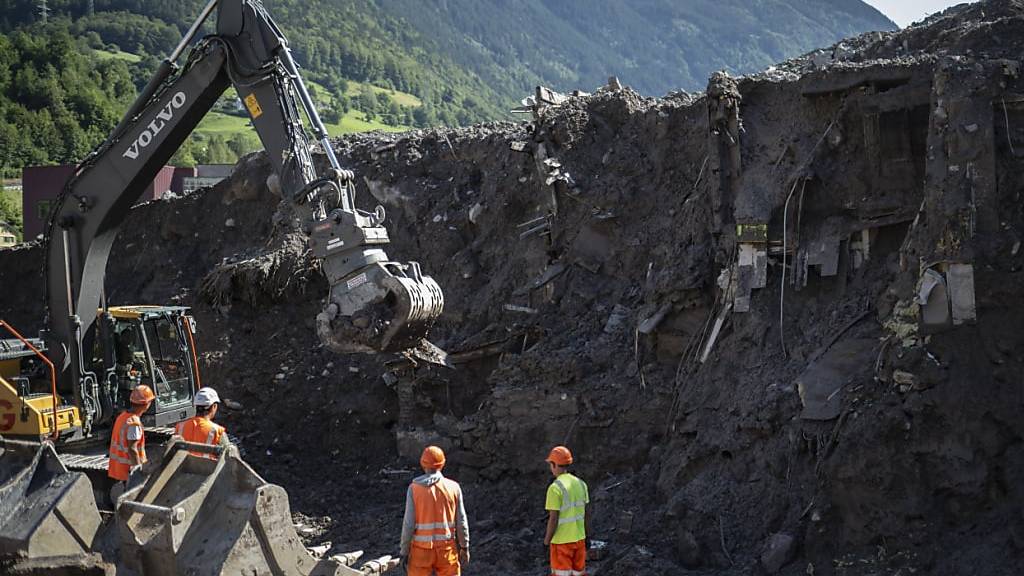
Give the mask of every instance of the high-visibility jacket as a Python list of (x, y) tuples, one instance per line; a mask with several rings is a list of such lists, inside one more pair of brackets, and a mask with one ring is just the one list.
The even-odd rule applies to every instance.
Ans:
[[(131, 455), (134, 454), (139, 464), (146, 463), (145, 438), (140, 417), (129, 411), (125, 411), (118, 416), (113, 427), (109, 449), (108, 476), (121, 481), (127, 481), (132, 467)], [(128, 439), (129, 428), (137, 427), (140, 439), (132, 441)]]
[(456, 515), (458, 500), (461, 496), (461, 489), (455, 481), (443, 477), (441, 480), (429, 486), (413, 482), (411, 486), (415, 516), (415, 522), (411, 545), (414, 547), (431, 549), (436, 547), (445, 548), (455, 546), (457, 533)]
[(589, 502), (589, 495), (586, 483), (569, 473), (564, 473), (556, 478), (548, 489), (545, 506), (546, 510), (555, 510), (559, 511), (557, 528), (552, 538), (551, 542), (555, 544), (562, 544), (580, 541), (586, 539), (585, 526), (585, 507)]
[[(225, 428), (202, 416), (194, 416), (194, 417), (178, 423), (175, 429), (175, 434), (181, 436), (185, 441), (216, 446), (221, 444), (224, 440), (224, 436), (226, 432)], [(216, 460), (217, 455), (190, 451), (189, 453), (194, 456)]]

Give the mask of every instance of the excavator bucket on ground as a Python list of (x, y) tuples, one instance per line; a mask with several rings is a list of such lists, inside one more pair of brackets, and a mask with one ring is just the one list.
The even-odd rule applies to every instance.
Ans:
[(368, 562), (358, 570), (345, 565), (354, 555), (315, 559), (303, 545), (293, 525), (287, 493), (280, 487), (266, 482), (241, 459), (235, 446), (211, 446), (174, 441), (166, 448), (161, 469), (143, 485), (125, 493), (117, 502), (117, 515), (119, 568), (128, 573), (150, 576), (242, 574), (267, 574), (285, 576), (367, 576), (381, 573), (397, 565), (398, 560), (387, 557)]
[(0, 437), (0, 572), (7, 574), (60, 573), (89, 573), (88, 567), (82, 572), (70, 567), (63, 571), (62, 565), (85, 567), (92, 564), (82, 558), (90, 556), (102, 523), (93, 493), (92, 485), (84, 474), (68, 471), (60, 460), (51, 444), (11, 440)]

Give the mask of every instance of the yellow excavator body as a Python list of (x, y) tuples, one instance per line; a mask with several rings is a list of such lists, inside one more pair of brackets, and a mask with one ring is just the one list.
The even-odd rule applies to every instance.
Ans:
[(54, 413), (56, 412), (56, 427), (58, 432), (82, 426), (78, 408), (72, 405), (63, 404), (61, 399), (58, 395), (55, 411), (54, 398), (51, 394), (40, 393), (20, 396), (15, 386), (6, 378), (0, 376), (0, 434), (12, 436), (51, 436), (54, 431)]
[(65, 404), (62, 396), (49, 393), (31, 393), (26, 390), (19, 390), (16, 384), (22, 373), (22, 359), (33, 356), (34, 352), (27, 350), (19, 352), (8, 352), (0, 363), (0, 434), (17, 437), (40, 437), (53, 435), (55, 425), (58, 432), (78, 428), (82, 425), (78, 408), (73, 405)]

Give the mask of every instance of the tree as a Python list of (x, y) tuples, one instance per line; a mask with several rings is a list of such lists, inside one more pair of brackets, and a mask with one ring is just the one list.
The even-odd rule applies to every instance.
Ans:
[(194, 137), (189, 137), (176, 152), (170, 161), (170, 165), (181, 167), (194, 167), (199, 163), (196, 158), (196, 154), (198, 145)]
[(230, 162), (238, 161), (237, 159), (249, 153), (257, 150), (261, 148), (261, 144), (257, 136), (251, 132), (248, 131), (244, 132), (237, 132), (230, 137), (227, 142), (227, 146), (235, 156)]
[(226, 164), (235, 162), (238, 158), (229, 147), (225, 138), (219, 134), (211, 135), (207, 146), (208, 154), (205, 163), (214, 164)]
[(376, 92), (369, 86), (363, 86), (360, 91), (355, 104), (356, 108), (364, 112), (368, 120), (376, 116), (378, 110), (379, 104)]
[(344, 113), (336, 102), (331, 104), (331, 105), (323, 107), (320, 112), (323, 122), (327, 124), (339, 124), (344, 114)]
[(393, 99), (388, 106), (388, 124), (395, 126), (400, 126), (405, 118), (401, 107)]
[(5, 222), (14, 227), (20, 241), (23, 233), (23, 222), (22, 205), (20, 196), (6, 190), (0, 185), (0, 222)]

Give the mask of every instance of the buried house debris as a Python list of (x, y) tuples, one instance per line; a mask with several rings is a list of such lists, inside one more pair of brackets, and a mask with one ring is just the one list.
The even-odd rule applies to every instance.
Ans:
[[(1015, 0), (990, 0), (953, 9), (902, 31), (868, 34), (744, 78), (715, 74), (705, 93), (646, 98), (625, 87), (549, 101), (530, 122), (347, 137), (336, 142), (342, 162), (364, 176), (357, 198), (379, 200), (392, 218), (397, 252), (417, 252), (445, 289), (448, 305), (433, 330), (447, 366), (407, 356), (385, 364), (327, 352), (304, 321), (328, 288), (302, 258), (276, 258), (270, 274), (232, 274), (223, 282), (202, 284), (212, 270), (290, 241), (266, 223), (278, 204), (269, 191), (224, 203), (228, 183), (170, 202), (156, 202), (133, 210), (108, 273), (121, 288), (112, 298), (180, 301), (195, 306), (204, 374), (244, 406), (223, 416), (261, 476), (286, 488), (292, 508), (311, 529), (307, 545), (335, 542), (381, 556), (398, 542), (406, 486), (423, 443), (438, 444), (451, 456), (445, 471), (463, 486), (474, 544), (473, 573), (531, 575), (546, 566), (538, 492), (547, 483), (544, 451), (552, 444), (573, 445), (577, 474), (591, 485), (592, 537), (604, 544), (589, 568), (599, 574), (1017, 574), (1024, 547), (1024, 438), (1022, 371), (1024, 188), (1024, 5)], [(2, 313), (30, 326), (32, 279), (10, 280), (32, 267), (31, 248), (0, 252), (0, 282), (17, 288)], [(170, 213), (193, 219), (197, 238), (151, 242)], [(176, 274), (138, 275), (133, 265), (143, 258), (169, 262)], [(264, 291), (246, 284), (259, 277), (293, 279)], [(216, 306), (201, 299), (200, 287), (217, 288)], [(244, 228), (260, 235), (258, 243), (233, 232)]]

